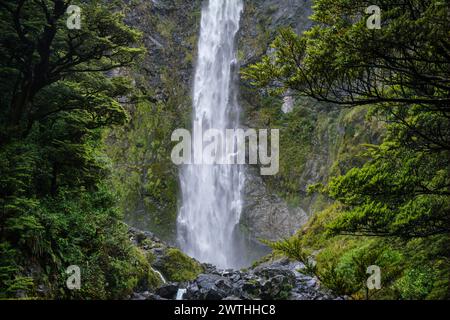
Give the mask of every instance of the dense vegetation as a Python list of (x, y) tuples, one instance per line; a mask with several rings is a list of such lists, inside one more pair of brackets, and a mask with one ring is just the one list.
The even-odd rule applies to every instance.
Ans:
[[(76, 298), (121, 298), (127, 296), (136, 287), (150, 281), (154, 276), (145, 255), (131, 245), (121, 214), (116, 205), (116, 196), (109, 186), (110, 160), (105, 156), (103, 140), (104, 129), (125, 123), (128, 117), (121, 103), (136, 98), (137, 93), (133, 91), (130, 79), (120, 75), (117, 71), (135, 64), (144, 50), (139, 45), (141, 34), (124, 24), (119, 8), (110, 1), (71, 2), (82, 7), (82, 29), (70, 31), (66, 25), (68, 1), (59, 0), (37, 1), (0, 1), (0, 74), (1, 105), (0, 117), (0, 298), (17, 297)], [(67, 278), (66, 269), (71, 265), (78, 265), (83, 272), (81, 291), (69, 291), (65, 284)]]
[[(176, 249), (164, 247), (164, 252), (158, 259), (149, 251), (159, 245), (140, 238), (134, 247), (124, 221), (148, 228), (167, 241), (174, 238), (178, 196), (177, 170), (170, 160), (170, 135), (175, 128), (188, 127), (191, 102), (189, 84), (197, 42), (200, 1), (171, 1), (155, 9), (151, 1), (69, 1), (82, 7), (82, 29), (70, 30), (66, 27), (68, 0), (0, 0), (0, 298), (108, 299), (128, 297), (134, 290), (145, 290), (162, 284), (152, 265), (170, 281), (190, 281), (203, 271), (203, 267)], [(242, 73), (255, 87), (241, 86), (244, 121), (253, 128), (279, 128), (281, 132), (280, 174), (263, 180), (269, 191), (277, 194), (294, 207), (308, 208), (311, 219), (293, 238), (270, 244), (277, 253), (305, 263), (308, 272), (318, 277), (322, 284), (338, 294), (357, 299), (450, 299), (450, 64), (450, 9), (448, 1), (426, 0), (376, 1), (382, 9), (382, 29), (367, 30), (365, 10), (372, 2), (359, 0), (315, 0), (313, 29), (299, 35), (289, 28), (281, 29), (268, 55)], [(278, 11), (275, 4), (261, 14), (262, 1), (248, 3), (242, 27), (252, 31), (253, 17), (259, 14), (255, 32), (243, 30), (239, 58), (244, 61), (263, 54), (274, 29), (270, 16)], [(71, 264), (82, 267), (82, 284), (80, 292), (66, 289), (67, 269)], [(370, 264), (382, 268), (382, 290), (368, 291), (366, 284)], [(144, 54), (142, 34), (128, 25), (134, 25), (154, 36), (151, 53)], [(282, 95), (296, 96), (292, 113), (281, 112)], [(305, 188), (308, 181), (323, 181)]]
[(365, 10), (372, 4), (366, 1), (341, 1), (316, 0), (312, 18), (316, 23), (315, 27), (299, 36), (290, 29), (283, 29), (273, 44), (274, 54), (263, 58), (261, 62), (247, 68), (243, 75), (257, 86), (270, 89), (270, 93), (277, 95), (292, 92), (299, 97), (307, 97), (339, 107), (366, 111), (368, 121), (384, 122), (384, 138), (380, 144), (366, 145), (362, 157), (368, 160), (353, 166), (340, 166), (345, 169), (331, 178), (327, 184), (311, 186), (310, 192), (320, 192), (335, 203), (312, 219), (309, 224), (293, 238), (273, 245), (277, 249), (308, 264), (314, 251), (317, 264), (309, 269), (320, 278), (324, 284), (342, 295), (351, 295), (356, 298), (368, 296), (365, 285), (367, 266), (376, 265), (382, 267), (383, 289), (370, 294), (377, 298), (450, 298), (450, 258), (450, 170), (449, 166), (450, 150), (450, 19), (448, 2), (434, 1), (377, 1), (383, 12), (381, 29), (369, 30), (366, 24)]

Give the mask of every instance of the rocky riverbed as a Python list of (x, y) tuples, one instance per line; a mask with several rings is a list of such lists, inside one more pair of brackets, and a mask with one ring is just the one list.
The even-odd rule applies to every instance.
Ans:
[(195, 263), (201, 266), (201, 271), (192, 280), (179, 282), (167, 280), (170, 276), (158, 268), (164, 269), (164, 261), (167, 261), (167, 252), (172, 249), (149, 232), (142, 232), (135, 229), (130, 229), (130, 239), (135, 245), (148, 252), (154, 257), (152, 267), (161, 273), (163, 279), (158, 287), (139, 292), (135, 292), (130, 299), (135, 300), (257, 300), (327, 300), (339, 299), (321, 288), (317, 279), (301, 273), (304, 266), (300, 263), (282, 259), (261, 264), (253, 268), (238, 270), (219, 270), (213, 265)]

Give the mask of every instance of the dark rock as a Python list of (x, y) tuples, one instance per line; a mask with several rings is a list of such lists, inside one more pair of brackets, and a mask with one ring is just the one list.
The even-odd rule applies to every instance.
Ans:
[(163, 298), (170, 299), (175, 299), (179, 288), (178, 285), (172, 284), (166, 284), (156, 290), (156, 294)]
[(142, 294), (138, 293), (133, 293), (132, 297), (131, 295), (131, 300), (140, 301), (146, 300), (148, 298), (146, 297)]
[(231, 281), (236, 282), (240, 280), (241, 279), (241, 275), (240, 273), (236, 273), (234, 274), (230, 277), (230, 279)]
[(261, 293), (261, 284), (259, 281), (255, 280), (250, 280), (248, 281), (247, 281), (243, 284), (242, 289), (247, 295), (249, 297), (258, 297)]
[(221, 300), (226, 297), (226, 294), (222, 291), (215, 288), (210, 288), (212, 289), (208, 290), (204, 296), (204, 299), (207, 300)]
[(246, 189), (244, 195), (245, 199), (241, 222), (245, 226), (248, 231), (249, 235), (252, 239), (256, 239), (261, 238), (271, 240), (277, 240), (292, 236), (294, 232), (300, 228), (307, 222), (308, 218), (306, 211), (301, 208), (292, 208), (283, 200), (279, 196), (274, 194), (268, 190), (259, 172), (254, 168), (250, 168), (246, 171), (247, 181)]
[(202, 274), (197, 278), (196, 282), (199, 288), (202, 289), (208, 290), (213, 288), (215, 287), (215, 283), (222, 279), (225, 279), (220, 276), (215, 274)]
[(210, 264), (202, 264), (203, 267), (205, 271), (205, 273), (210, 274), (218, 274), (217, 268), (214, 266)]
[(23, 299), (27, 297), (26, 291), (24, 290), (17, 290), (16, 293), (16, 298), (21, 299)]
[(293, 288), (294, 283), (293, 279), (291, 279), (282, 275), (277, 275), (264, 283), (262, 287), (261, 294), (261, 298), (266, 300), (283, 299), (287, 299), (291, 296), (291, 291)]
[(269, 267), (271, 268), (261, 268), (255, 269), (255, 275), (268, 279), (276, 277), (281, 275), (282, 276), (289, 279), (289, 281), (294, 281), (295, 279), (295, 274), (291, 271), (287, 269), (280, 269), (273, 267)]
[(166, 299), (154, 294), (150, 294), (147, 298), (146, 300), (153, 301), (164, 301), (169, 299)]
[(220, 279), (215, 282), (215, 286), (219, 289), (227, 292), (233, 289), (233, 285), (232, 284), (229, 280), (225, 279)]
[(245, 272), (233, 271), (229, 270), (225, 271), (221, 271), (211, 266), (206, 266), (207, 272), (201, 274), (198, 278), (187, 285), (187, 291), (184, 297), (187, 300), (253, 300), (257, 299), (272, 300), (319, 300), (317, 299), (327, 300), (334, 299), (332, 295), (321, 291), (319, 287), (316, 279), (298, 272), (299, 263), (293, 263), (286, 259), (266, 263), (254, 269)]

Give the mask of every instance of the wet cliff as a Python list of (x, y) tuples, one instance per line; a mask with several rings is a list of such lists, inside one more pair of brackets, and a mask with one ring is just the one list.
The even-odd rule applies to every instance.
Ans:
[[(128, 223), (135, 227), (153, 232), (166, 241), (174, 242), (176, 230), (176, 218), (179, 206), (178, 168), (171, 163), (170, 156), (173, 145), (170, 140), (173, 129), (190, 127), (192, 78), (194, 73), (202, 1), (181, 1), (171, 0), (149, 1), (134, 0), (126, 2), (127, 22), (143, 32), (147, 53), (137, 69), (130, 71), (141, 94), (141, 98), (137, 103), (129, 105), (130, 121), (127, 127), (111, 132), (108, 138), (110, 148), (109, 153), (115, 162), (114, 173), (116, 187), (121, 191), (121, 203)], [(296, 97), (271, 97), (266, 92), (254, 89), (244, 81), (239, 81), (240, 103), (243, 111), (241, 122), (247, 127), (258, 129), (280, 129), (280, 172), (276, 176), (260, 177), (258, 168), (249, 167), (247, 171), (247, 183), (244, 196), (245, 200), (240, 229), (248, 240), (253, 241), (260, 238), (275, 240), (291, 235), (307, 222), (308, 218), (328, 205), (329, 201), (321, 196), (307, 194), (308, 185), (326, 181), (331, 173), (344, 171), (358, 160), (358, 145), (365, 142), (372, 143), (378, 139), (378, 129), (363, 127), (364, 112), (343, 110)], [(270, 49), (270, 44), (280, 27), (292, 26), (299, 34), (311, 27), (311, 1), (275, 0), (246, 1), (238, 41), (240, 67), (244, 67), (257, 60)]]

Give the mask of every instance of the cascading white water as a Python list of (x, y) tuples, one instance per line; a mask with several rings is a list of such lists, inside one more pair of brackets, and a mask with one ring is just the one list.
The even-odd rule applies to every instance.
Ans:
[[(178, 238), (181, 248), (188, 254), (202, 262), (211, 263), (221, 268), (241, 267), (237, 243), (236, 227), (239, 223), (242, 207), (241, 192), (244, 181), (243, 167), (232, 165), (193, 165), (186, 165), (181, 172), (182, 205), (178, 219)], [(198, 57), (193, 94), (194, 119), (194, 140), (202, 139), (199, 132), (211, 129), (224, 130), (237, 128), (239, 124), (239, 108), (233, 84), (236, 73), (237, 60), (235, 46), (235, 38), (239, 28), (240, 17), (243, 9), (243, 0), (209, 0), (208, 5), (203, 8), (202, 15)], [(203, 147), (193, 149), (194, 158), (198, 159), (203, 151)], [(220, 157), (231, 157), (223, 153)]]
[(152, 267), (150, 267), (153, 272), (156, 273), (162, 282), (163, 284), (167, 284), (167, 282), (163, 275), (162, 274), (162, 273), (156, 270)]

